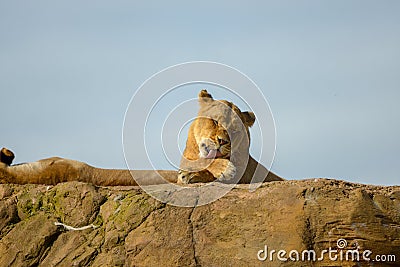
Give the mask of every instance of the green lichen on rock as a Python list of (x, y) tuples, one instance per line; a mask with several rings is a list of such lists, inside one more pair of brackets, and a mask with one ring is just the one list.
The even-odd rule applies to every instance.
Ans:
[(120, 201), (120, 205), (112, 216), (110, 216), (109, 221), (113, 223), (117, 229), (133, 229), (137, 227), (152, 211), (163, 206), (160, 202), (154, 200), (146, 194), (137, 194), (128, 194)]
[(47, 206), (43, 206), (43, 200), (44, 194), (42, 188), (31, 188), (33, 189), (27, 188), (30, 190), (25, 190), (23, 191), (17, 196), (18, 200), (18, 205), (17, 203), (18, 210), (18, 214), (21, 219), (24, 219), (33, 216), (37, 214), (41, 211), (46, 212), (47, 210)]

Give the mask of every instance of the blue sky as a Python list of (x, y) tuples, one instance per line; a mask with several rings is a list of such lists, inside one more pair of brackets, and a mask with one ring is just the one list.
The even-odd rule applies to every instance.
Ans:
[[(272, 170), (289, 180), (313, 177), (329, 177), (358, 182), (389, 185), (399, 183), (400, 149), (399, 101), (400, 97), (400, 1), (255, 1), (250, 3), (230, 1), (191, 3), (185, 1), (147, 2), (129, 1), (0, 1), (0, 83), (2, 118), (0, 145), (8, 147), (17, 153), (16, 162), (32, 161), (55, 155), (84, 161), (96, 166), (115, 168), (126, 168), (122, 146), (122, 127), (125, 111), (132, 96), (142, 83), (155, 73), (169, 66), (188, 61), (204, 60), (219, 62), (237, 68), (256, 82), (267, 98), (275, 118), (277, 137), (277, 149)], [(143, 168), (139, 158), (136, 168)], [(218, 89), (213, 88), (214, 94), (218, 95)]]

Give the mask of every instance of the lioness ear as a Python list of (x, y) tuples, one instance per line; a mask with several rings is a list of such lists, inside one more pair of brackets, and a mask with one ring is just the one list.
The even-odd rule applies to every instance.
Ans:
[(203, 89), (203, 90), (200, 91), (198, 97), (200, 103), (203, 102), (209, 102), (213, 100), (212, 95), (207, 92), (208, 91)]
[(11, 165), (13, 160), (15, 156), (13, 152), (10, 150), (6, 148), (2, 148), (0, 151), (0, 162), (7, 164), (7, 165)]
[(246, 126), (250, 127), (254, 124), (255, 120), (255, 114), (252, 112), (242, 112), (242, 114), (244, 118), (244, 122)]

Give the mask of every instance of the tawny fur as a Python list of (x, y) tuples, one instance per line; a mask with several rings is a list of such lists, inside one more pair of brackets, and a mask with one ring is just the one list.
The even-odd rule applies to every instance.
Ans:
[(64, 182), (73, 181), (79, 181), (101, 186), (137, 186), (136, 180), (140, 180), (142, 185), (148, 185), (161, 183), (158, 175), (160, 175), (169, 182), (175, 183), (177, 180), (177, 172), (165, 170), (163, 171), (139, 170), (131, 170), (105, 169), (93, 167), (85, 163), (73, 160), (55, 157), (44, 159), (34, 162), (10, 166), (0, 161), (0, 183), (27, 184), (44, 184), (53, 185)]
[[(223, 139), (230, 139), (224, 128), (211, 119), (198, 116), (190, 127), (184, 153), (184, 158), (198, 162), (192, 166), (183, 160), (179, 174), (172, 170), (155, 171), (151, 170), (124, 170), (96, 168), (85, 163), (73, 160), (55, 157), (41, 160), (34, 162), (15, 165), (11, 165), (14, 158), (14, 153), (6, 148), (0, 149), (0, 183), (29, 184), (43, 184), (54, 185), (62, 182), (75, 181), (85, 182), (101, 186), (136, 186), (139, 179), (141, 185), (151, 185), (169, 182), (176, 183), (186, 175), (187, 179), (186, 183), (201, 182), (210, 182), (223, 175), (230, 176), (239, 166), (234, 166), (229, 157), (230, 141), (221, 147), (221, 151), (226, 154), (226, 158), (204, 159), (199, 159), (199, 140), (206, 137), (215, 140), (219, 137)], [(253, 125), (255, 118), (252, 112), (241, 112), (239, 108), (232, 103), (224, 100), (219, 101), (213, 100), (211, 95), (206, 90), (202, 90), (199, 95), (200, 109), (199, 114), (202, 114), (202, 109), (207, 109), (211, 106), (220, 103), (234, 111), (246, 127), (238, 134), (240, 138), (246, 137), (250, 141), (249, 128)], [(269, 171), (249, 155), (248, 146), (242, 156), (248, 160), (243, 176), (240, 179), (239, 183), (250, 183), (253, 176), (264, 177), (264, 181), (278, 181), (283, 179)], [(232, 122), (227, 111), (222, 109), (217, 105), (216, 111), (218, 121), (223, 121), (229, 126)], [(193, 168), (198, 170), (194, 172), (186, 171)], [(160, 175), (167, 181), (161, 180)], [(201, 165), (208, 166), (201, 169)], [(229, 179), (223, 182), (230, 182)]]
[[(181, 163), (178, 179), (178, 183), (209, 182), (219, 178), (225, 182), (235, 181), (232, 168), (240, 169), (243, 174), (239, 179), (239, 183), (251, 183), (253, 176), (258, 177), (257, 181), (279, 181), (283, 179), (268, 170), (249, 155), (249, 149), (250, 137), (249, 128), (254, 124), (255, 118), (254, 113), (250, 112), (243, 112), (234, 104), (225, 100), (214, 100), (206, 90), (202, 90), (199, 94), (199, 103), (200, 107), (198, 116), (192, 123), (189, 129), (186, 145)], [(214, 159), (202, 158), (202, 154), (200, 151), (202, 140), (206, 140), (217, 148), (220, 153), (220, 157)], [(235, 135), (231, 134), (236, 139), (231, 142), (229, 135), (226, 129), (238, 127), (238, 120), (241, 125), (240, 131), (236, 132)], [(232, 160), (230, 155), (232, 146), (238, 148), (236, 160)], [(240, 166), (243, 162), (248, 161), (246, 165)], [(221, 140), (225, 140), (221, 146)], [(243, 142), (243, 147), (239, 148)]]

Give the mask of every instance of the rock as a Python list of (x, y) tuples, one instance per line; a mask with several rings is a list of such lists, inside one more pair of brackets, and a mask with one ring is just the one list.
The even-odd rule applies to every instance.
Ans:
[[(283, 181), (266, 183), (254, 192), (249, 192), (247, 185), (239, 185), (222, 198), (210, 204), (193, 208), (183, 208), (166, 205), (155, 200), (137, 187), (100, 187), (78, 182), (61, 183), (55, 186), (0, 184), (0, 266), (161, 266), (373, 266), (400, 266), (400, 186), (389, 187), (356, 184), (343, 181), (324, 179), (311, 179), (299, 181)], [(55, 221), (76, 228), (90, 226), (78, 231), (69, 230), (62, 226), (55, 226)], [(376, 255), (386, 256), (386, 262), (374, 262)], [(353, 254), (361, 256), (359, 261), (352, 261)], [(363, 252), (371, 261), (362, 259)], [(289, 257), (295, 258), (299, 255), (299, 261), (293, 261)], [(321, 259), (321, 252), (328, 249)], [(329, 249), (334, 260), (329, 258)], [(316, 252), (314, 262), (312, 251)]]
[(0, 239), (7, 231), (8, 226), (18, 222), (20, 221), (18, 214), (16, 198), (15, 197), (11, 198), (5, 199), (0, 200)]
[(56, 226), (51, 221), (55, 219), (51, 215), (41, 214), (36, 214), (29, 219), (22, 221), (14, 226), (12, 230), (4, 237), (0, 240), (0, 249), (1, 255), (0, 262), (0, 266), (31, 266), (39, 264), (43, 260), (52, 244), (57, 238), (59, 234)]

